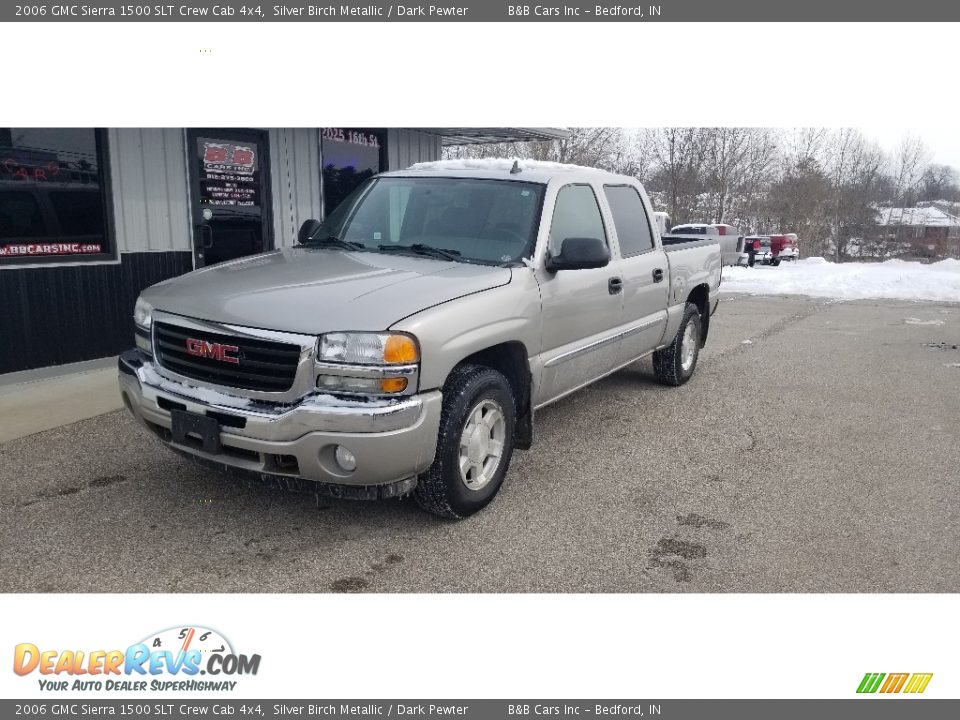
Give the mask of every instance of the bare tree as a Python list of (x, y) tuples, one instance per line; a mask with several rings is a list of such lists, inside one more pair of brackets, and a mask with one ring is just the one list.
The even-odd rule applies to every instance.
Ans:
[(668, 211), (675, 222), (682, 223), (692, 219), (691, 214), (695, 206), (706, 155), (704, 143), (704, 131), (698, 128), (689, 128), (667, 127), (653, 130), (651, 136), (651, 150), (662, 174), (662, 183), (666, 192)]
[(923, 172), (919, 181), (919, 199), (927, 201), (940, 201), (956, 202), (960, 201), (960, 180), (956, 169), (948, 165), (942, 164), (930, 164)]
[(751, 134), (746, 156), (744, 169), (732, 203), (734, 222), (739, 225), (743, 233), (760, 232), (764, 229), (761, 225), (761, 217), (769, 188), (774, 179), (780, 152), (778, 135), (775, 131), (765, 128), (753, 128)]
[(892, 158), (855, 129), (799, 128), (778, 130), (766, 128), (702, 128), (678, 127), (635, 129), (600, 127), (572, 129), (568, 138), (546, 142), (510, 143), (444, 148), (445, 157), (515, 157), (546, 160), (596, 167), (639, 178), (647, 187), (655, 204), (669, 212), (675, 222), (730, 222), (746, 233), (795, 232), (802, 237), (808, 254), (830, 254), (837, 262), (853, 254), (851, 240), (861, 238), (861, 248), (883, 256), (893, 248), (876, 227), (877, 207), (883, 202), (906, 208), (919, 198), (932, 199), (935, 194), (950, 197), (951, 187), (960, 195), (955, 172), (951, 168), (929, 164), (927, 148), (919, 140), (907, 136)]
[(551, 141), (452, 146), (444, 149), (444, 158), (469, 158), (510, 157), (557, 162), (603, 168), (621, 174), (633, 175), (642, 170), (649, 170), (650, 161), (643, 167), (643, 159), (638, 153), (641, 148), (633, 134), (621, 128), (598, 127), (594, 128), (571, 128), (569, 137)]
[(714, 220), (720, 224), (725, 221), (732, 192), (739, 186), (745, 166), (748, 153), (751, 129), (747, 128), (713, 128), (705, 132), (704, 142), (709, 159), (711, 192), (714, 198)]
[(769, 183), (777, 147), (771, 131), (764, 128), (713, 128), (703, 132), (708, 154), (707, 190), (712, 200), (713, 221), (722, 223), (731, 222), (740, 225), (748, 225), (750, 211), (758, 195)]
[[(924, 168), (929, 163), (930, 153), (924, 143), (918, 137), (908, 134), (902, 140), (894, 154), (893, 163), (893, 199), (895, 207), (899, 209), (895, 235), (897, 246), (903, 245), (903, 220), (905, 208), (914, 204), (919, 181)], [(889, 221), (893, 221), (892, 213)]]
[(834, 133), (828, 146), (830, 154), (830, 172), (833, 183), (834, 206), (832, 231), (834, 247), (835, 261), (839, 263), (848, 251), (849, 234), (844, 232), (845, 227), (851, 227), (847, 216), (845, 202), (848, 191), (852, 194), (855, 189), (860, 189), (864, 181), (869, 182), (872, 174), (878, 170), (883, 158), (870, 151), (861, 131), (851, 128), (841, 128)]
[(894, 154), (893, 161), (894, 201), (902, 207), (913, 202), (923, 171), (929, 162), (930, 156), (929, 150), (920, 139), (912, 135), (905, 135)]

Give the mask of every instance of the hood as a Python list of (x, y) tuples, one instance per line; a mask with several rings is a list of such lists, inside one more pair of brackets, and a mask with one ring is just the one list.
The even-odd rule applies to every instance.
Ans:
[(311, 334), (345, 330), (384, 330), (405, 317), (432, 306), (511, 282), (511, 269), (414, 256), (300, 247), (253, 256), (205, 268), (156, 284), (143, 292), (143, 298), (158, 310), (202, 320), (296, 333)]

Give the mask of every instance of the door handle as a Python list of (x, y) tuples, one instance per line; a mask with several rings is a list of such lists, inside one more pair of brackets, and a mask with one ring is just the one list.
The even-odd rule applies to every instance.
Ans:
[(662, 268), (657, 268), (652, 271), (653, 280), (656, 284), (664, 280), (664, 272)]
[(622, 278), (618, 277), (611, 277), (608, 282), (608, 290), (611, 295), (620, 293), (623, 287), (623, 283)]

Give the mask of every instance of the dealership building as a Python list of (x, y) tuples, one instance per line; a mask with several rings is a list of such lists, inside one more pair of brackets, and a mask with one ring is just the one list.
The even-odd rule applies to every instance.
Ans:
[(568, 135), (563, 129), (541, 128), (309, 128), (270, 129), (160, 128), (140, 129), (0, 128), (0, 374), (113, 356), (133, 344), (132, 308), (140, 291), (151, 284), (214, 263), (292, 245), (303, 220), (323, 217), (363, 180), (380, 171), (402, 169), (414, 163), (439, 159), (444, 145), (556, 139)]

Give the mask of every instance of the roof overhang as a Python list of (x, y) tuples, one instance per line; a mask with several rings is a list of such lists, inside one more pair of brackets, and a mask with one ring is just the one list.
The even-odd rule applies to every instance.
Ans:
[(501, 127), (488, 128), (470, 127), (460, 128), (413, 128), (418, 131), (440, 135), (444, 146), (514, 142), (549, 141), (570, 138), (571, 132), (564, 128), (523, 128)]

